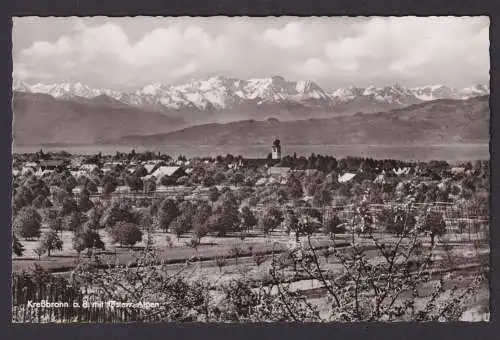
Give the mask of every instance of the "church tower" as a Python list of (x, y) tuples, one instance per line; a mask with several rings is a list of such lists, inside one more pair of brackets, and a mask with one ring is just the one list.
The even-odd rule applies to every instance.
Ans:
[(280, 141), (277, 137), (273, 143), (272, 148), (272, 159), (277, 159), (277, 160), (281, 159), (281, 146)]

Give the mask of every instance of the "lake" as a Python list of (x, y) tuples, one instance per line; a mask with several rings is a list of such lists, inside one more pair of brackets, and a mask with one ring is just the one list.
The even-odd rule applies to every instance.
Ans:
[[(445, 160), (450, 162), (476, 160), (488, 160), (490, 157), (488, 144), (456, 144), (452, 145), (419, 145), (415, 146), (399, 145), (283, 145), (282, 155), (291, 155), (295, 153), (299, 156), (307, 156), (313, 153), (333, 156), (337, 158), (343, 158), (348, 156), (359, 157), (368, 157), (378, 159), (420, 160), (424, 161), (435, 160)], [(263, 145), (250, 145), (246, 146), (230, 145), (207, 145), (199, 146), (177, 145), (168, 145), (159, 147), (135, 147), (136, 152), (150, 151), (166, 153), (174, 156), (183, 155), (190, 157), (227, 155), (225, 154), (240, 155), (249, 158), (265, 158), (270, 151), (270, 147)], [(13, 146), (13, 153), (33, 153), (41, 149), (46, 152), (66, 151), (72, 154), (95, 154), (100, 152), (104, 155), (113, 154), (117, 152), (130, 152), (133, 147), (129, 146), (101, 145), (82, 145), (78, 146)]]

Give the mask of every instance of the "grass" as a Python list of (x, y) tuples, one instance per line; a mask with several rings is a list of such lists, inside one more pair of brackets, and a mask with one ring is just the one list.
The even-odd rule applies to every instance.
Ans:
[[(208, 236), (203, 238), (201, 243), (196, 250), (186, 245), (192, 236), (186, 235), (178, 239), (174, 234), (155, 231), (152, 235), (154, 249), (160, 250), (164, 259), (171, 263), (183, 263), (194, 256), (204, 260), (212, 260), (217, 256), (235, 258), (229, 255), (233, 247), (238, 246), (241, 250), (241, 257), (251, 257), (252, 253), (263, 254), (270, 254), (274, 251), (279, 252), (284, 251), (290, 241), (290, 237), (284, 233), (276, 232), (267, 237), (261, 234), (254, 233), (242, 240), (236, 235), (229, 235), (225, 237), (218, 237)], [(32, 267), (36, 263), (50, 271), (55, 272), (70, 271), (77, 263), (77, 254), (72, 247), (73, 232), (62, 231), (63, 251), (53, 251), (50, 257), (43, 255), (39, 261), (37, 256), (33, 251), (38, 245), (38, 241), (32, 241), (20, 240), (25, 249), (22, 256), (13, 255), (13, 271), (21, 271)], [(134, 260), (133, 252), (139, 252), (145, 248), (146, 233), (143, 234), (143, 241), (137, 244), (133, 248), (123, 247), (113, 243), (107, 233), (103, 230), (98, 230), (105, 245), (105, 252), (99, 252), (103, 255), (116, 256), (121, 264)], [(329, 238), (323, 235), (314, 236), (315, 246), (325, 246), (329, 244)], [(172, 244), (168, 244), (166, 237), (170, 237)], [(338, 243), (345, 243), (344, 238), (340, 238)], [(87, 256), (82, 252), (81, 257)], [(48, 229), (43, 228), (42, 233)]]
[[(196, 250), (187, 245), (192, 236), (186, 234), (178, 239), (174, 234), (158, 231), (152, 232), (153, 248), (160, 251), (163, 259), (169, 263), (182, 263), (196, 256), (199, 260), (211, 261), (218, 257), (236, 258), (230, 252), (236, 246), (240, 248), (240, 258), (248, 257), (250, 261), (253, 253), (264, 255), (270, 255), (273, 251), (277, 253), (284, 251), (289, 243), (294, 240), (294, 236), (280, 231), (274, 232), (267, 236), (256, 232), (251, 233), (242, 241), (238, 235), (228, 235), (224, 237), (205, 236)], [(73, 232), (65, 231), (59, 234), (63, 242), (62, 251), (53, 251), (50, 257), (44, 254), (39, 261), (34, 251), (38, 245), (38, 240), (29, 241), (19, 240), (25, 249), (22, 256), (13, 255), (12, 265), (13, 271), (17, 272), (33, 267), (35, 263), (52, 272), (60, 272), (69, 271), (76, 266), (78, 260), (77, 254), (72, 245)], [(107, 232), (102, 229), (98, 231), (105, 245), (105, 251), (98, 251), (100, 255), (116, 257), (120, 263), (127, 263), (134, 260), (134, 253), (138, 253), (145, 248), (146, 235), (143, 231), (143, 240), (132, 248), (122, 247), (113, 243)], [(475, 251), (469, 242), (463, 243), (464, 239), (458, 234), (447, 234), (441, 241), (451, 244), (454, 257), (462, 257), (462, 261), (475, 256)], [(331, 241), (327, 235), (317, 234), (312, 237), (314, 247), (327, 247)], [(376, 237), (382, 242), (393, 242), (397, 239), (395, 235), (381, 234)], [(336, 242), (340, 245), (349, 243), (351, 235), (337, 235)], [(357, 241), (361, 244), (366, 244), (370, 245), (371, 241), (360, 237)], [(429, 245), (429, 238), (422, 237), (423, 245)], [(489, 252), (488, 248), (483, 248), (482, 253)], [(171, 240), (171, 244), (167, 243), (167, 238)], [(85, 253), (81, 253), (81, 257), (86, 257)], [(49, 229), (42, 228), (42, 233)]]

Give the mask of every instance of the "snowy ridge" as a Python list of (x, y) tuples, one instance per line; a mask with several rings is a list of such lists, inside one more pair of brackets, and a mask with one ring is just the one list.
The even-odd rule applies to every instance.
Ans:
[(134, 92), (120, 92), (108, 89), (96, 89), (80, 83), (40, 84), (30, 85), (25, 82), (16, 82), (12, 88), (16, 91), (47, 94), (57, 98), (69, 98), (76, 97), (93, 98), (104, 95), (129, 105), (164, 110), (178, 110), (187, 109), (203, 111), (219, 111), (236, 108), (240, 105), (264, 105), (286, 103), (292, 103), (307, 107), (331, 109), (339, 105), (362, 103), (366, 105), (381, 105), (399, 107), (432, 100), (448, 98), (455, 99), (464, 99), (489, 94), (489, 85), (480, 84), (461, 89), (457, 89), (442, 85), (430, 85), (412, 88), (407, 88), (397, 84), (390, 86), (380, 87), (370, 86), (363, 88), (352, 86), (335, 90), (328, 93), (313, 81), (289, 81), (280, 76), (274, 76), (266, 78), (259, 78), (244, 80), (218, 76), (205, 79), (197, 79), (181, 85), (171, 85), (159, 83), (154, 83), (143, 87)]

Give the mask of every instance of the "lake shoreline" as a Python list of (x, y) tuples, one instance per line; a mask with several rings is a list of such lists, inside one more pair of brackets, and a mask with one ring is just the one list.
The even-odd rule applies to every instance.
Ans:
[[(379, 159), (395, 159), (417, 161), (440, 160), (455, 161), (490, 160), (489, 144), (473, 143), (469, 144), (423, 145), (371, 145), (367, 144), (337, 145), (314, 144), (307, 145), (287, 144), (283, 145), (283, 155), (308, 156), (313, 153), (325, 155), (331, 155), (338, 158), (344, 158), (348, 156)], [(77, 155), (85, 155), (96, 154), (100, 152), (104, 155), (112, 155), (118, 152), (128, 153), (133, 150), (140, 152), (148, 151), (165, 153), (174, 156), (183, 155), (187, 157), (213, 157), (226, 154), (241, 155), (246, 158), (266, 158), (270, 150), (270, 146), (261, 144), (249, 145), (168, 145), (156, 146), (110, 145), (81, 144), (77, 145), (55, 145), (17, 146), (13, 145), (12, 150), (13, 154), (37, 152), (41, 149), (46, 152), (59, 152), (64, 151)]]

